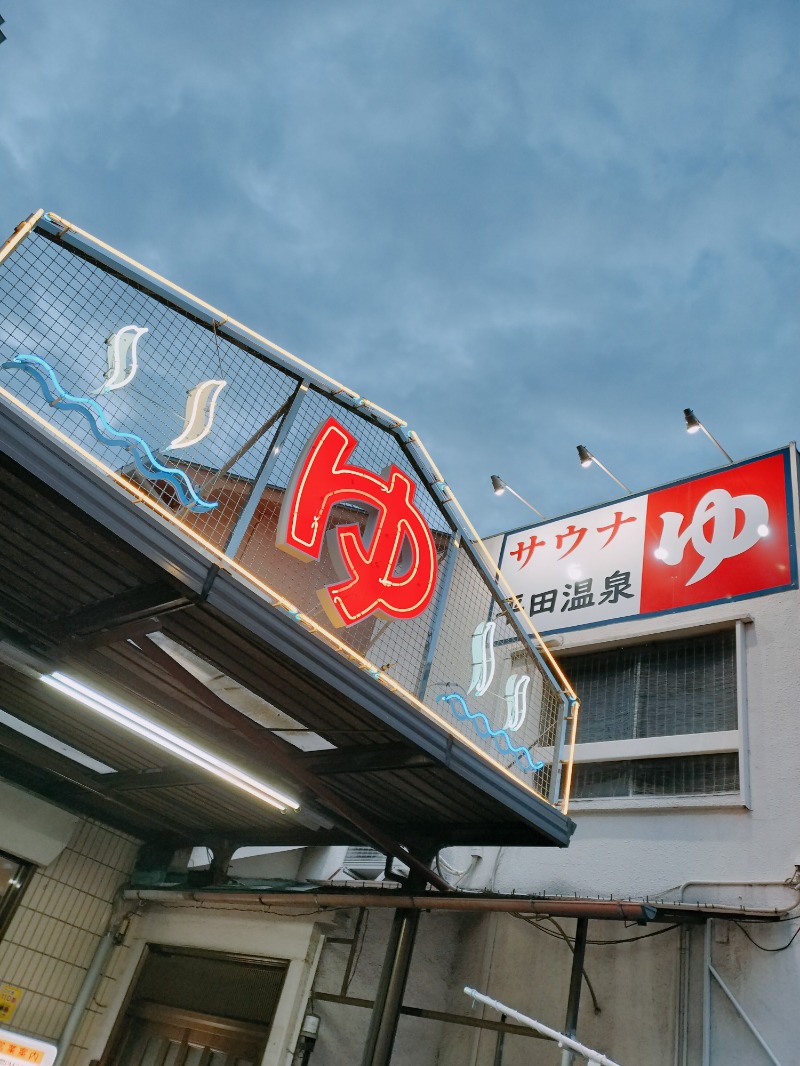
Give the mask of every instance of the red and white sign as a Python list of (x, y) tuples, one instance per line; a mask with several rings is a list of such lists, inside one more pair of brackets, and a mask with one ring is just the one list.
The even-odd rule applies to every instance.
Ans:
[[(340, 580), (317, 592), (328, 618), (335, 627), (350, 626), (373, 615), (396, 619), (413, 619), (429, 606), (436, 586), (437, 557), (431, 529), (414, 503), (415, 482), (394, 464), (378, 475), (347, 462), (359, 441), (332, 416), (321, 424), (300, 455), (284, 496), (277, 531), (277, 547), (304, 561), (319, 561), (324, 538)], [(325, 532), (333, 508), (349, 503), (366, 507), (370, 515), (363, 533), (358, 523), (343, 524)]]
[(504, 535), (501, 557), (501, 571), (539, 631), (552, 632), (639, 615), (676, 610), (797, 586), (791, 501), (788, 491), (789, 453), (782, 452), (563, 519)]

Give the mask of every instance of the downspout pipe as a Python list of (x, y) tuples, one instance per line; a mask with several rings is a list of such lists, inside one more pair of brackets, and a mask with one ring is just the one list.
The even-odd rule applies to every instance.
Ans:
[(95, 991), (113, 949), (119, 942), (120, 927), (125, 920), (124, 918), (101, 938), (85, 976), (77, 997), (71, 1009), (57, 1044), (57, 1053), (53, 1066), (60, 1066), (64, 1063), (78, 1028)]

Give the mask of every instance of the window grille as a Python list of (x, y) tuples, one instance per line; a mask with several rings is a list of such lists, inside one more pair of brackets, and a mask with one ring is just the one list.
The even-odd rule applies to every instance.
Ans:
[[(697, 637), (638, 645), (569, 657), (567, 671), (582, 700), (577, 736), (578, 744), (731, 731), (738, 728), (735, 631), (725, 630)], [(707, 795), (736, 792), (739, 788), (738, 754), (723, 752), (576, 764), (573, 777), (574, 798)]]

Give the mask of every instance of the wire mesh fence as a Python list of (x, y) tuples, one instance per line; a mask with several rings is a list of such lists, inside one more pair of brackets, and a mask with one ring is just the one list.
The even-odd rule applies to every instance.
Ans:
[[(297, 608), (307, 622), (341, 641), (413, 701), (420, 700), (449, 729), (545, 798), (555, 794), (553, 763), (558, 764), (564, 713), (571, 703), (519, 631), (498, 588), (477, 565), (474, 549), (401, 435), (333, 390), (304, 379), (303, 367), (257, 344), (249, 345), (199, 307), (195, 314), (141, 268), (117, 269), (89, 250), (55, 238), (46, 225), (23, 240), (0, 265), (0, 385), (104, 465), (125, 478)], [(280, 549), (278, 531), (310, 442), (330, 417), (356, 444), (345, 457), (347, 466), (385, 480), (399, 471), (411, 487), (407, 509), (422, 517), (432, 548), (432, 590), (416, 611), (403, 616), (377, 607), (356, 624), (344, 625), (332, 613), (324, 592), (343, 577), (330, 541), (317, 558)], [(357, 492), (317, 516), (334, 538), (349, 527), (362, 554), (374, 548), (374, 507)], [(408, 556), (420, 548), (408, 530), (386, 581), (402, 580)]]

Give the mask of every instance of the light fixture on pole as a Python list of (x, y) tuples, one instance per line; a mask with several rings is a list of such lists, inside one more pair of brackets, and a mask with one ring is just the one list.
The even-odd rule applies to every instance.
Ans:
[(577, 447), (580, 462), (583, 467), (589, 467), (593, 463), (597, 465), (623, 489), (630, 494), (632, 490), (622, 482), (595, 456), (581, 443)]
[(687, 433), (693, 434), (701, 430), (716, 446), (723, 454), (730, 463), (735, 462), (732, 458), (716, 439), (696, 416), (690, 408), (685, 408), (684, 413)]
[(492, 474), (491, 480), (494, 493), (498, 496), (502, 495), (506, 490), (516, 497), (533, 511), (541, 518), (546, 518), (543, 514), (510, 486), (501, 478), (497, 474)]

